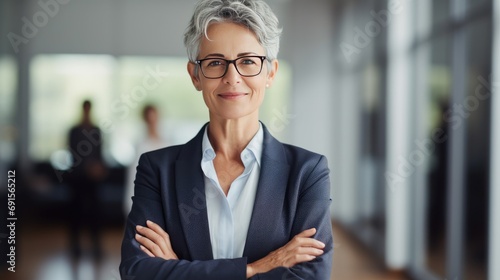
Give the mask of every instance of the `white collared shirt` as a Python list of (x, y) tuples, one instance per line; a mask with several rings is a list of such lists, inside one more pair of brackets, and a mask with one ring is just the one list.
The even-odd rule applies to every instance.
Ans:
[(205, 190), (210, 237), (214, 259), (233, 258), (237, 258), (242, 257), (254, 204), (260, 172), (261, 160), (263, 145), (263, 129), (261, 123), (258, 131), (241, 154), (241, 159), (244, 165), (244, 172), (232, 182), (226, 198), (218, 179), (213, 163), (216, 154), (209, 140), (206, 128), (203, 138), (201, 167), (204, 174)]

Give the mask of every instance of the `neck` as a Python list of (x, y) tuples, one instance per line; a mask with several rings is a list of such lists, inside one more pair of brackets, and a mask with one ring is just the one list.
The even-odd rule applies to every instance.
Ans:
[(85, 126), (91, 126), (92, 124), (92, 123), (89, 117), (83, 117), (81, 124)]
[(222, 120), (212, 116), (211, 115), (208, 130), (208, 136), (213, 147), (217, 155), (230, 159), (239, 159), (241, 153), (258, 131), (259, 127), (259, 122), (257, 117), (253, 117), (234, 119), (226, 119)]
[(148, 137), (152, 139), (159, 139), (159, 134), (156, 128), (156, 126), (152, 125), (148, 125), (147, 129), (148, 133)]

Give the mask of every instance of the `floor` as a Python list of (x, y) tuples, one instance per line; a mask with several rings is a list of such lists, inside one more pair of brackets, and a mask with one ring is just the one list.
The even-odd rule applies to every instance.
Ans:
[[(14, 273), (3, 270), (0, 274), (0, 279), (9, 280), (85, 280), (89, 279), (104, 280), (119, 280), (118, 266), (120, 259), (120, 246), (122, 235), (122, 228), (107, 229), (103, 234), (104, 257), (100, 263), (93, 262), (91, 257), (85, 254), (79, 261), (72, 261), (67, 251), (67, 240), (66, 231), (63, 226), (36, 226), (20, 232), (18, 238), (19, 248), (17, 254), (16, 272)], [(335, 249), (331, 280), (361, 280), (365, 279), (374, 280), (380, 279), (387, 280), (402, 280), (406, 279), (389, 275), (381, 266), (374, 257), (338, 227), (334, 225)]]
[(333, 227), (334, 241), (334, 257), (331, 278), (331, 280), (410, 280), (408, 278), (390, 273), (384, 268), (382, 262), (378, 259), (362, 245), (350, 236), (338, 226), (334, 225)]

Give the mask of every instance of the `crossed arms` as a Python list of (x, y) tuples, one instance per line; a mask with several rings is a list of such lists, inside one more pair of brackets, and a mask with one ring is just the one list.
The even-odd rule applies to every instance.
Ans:
[(301, 192), (294, 207), (294, 218), (290, 233), (291, 238), (278, 247), (269, 248), (267, 255), (250, 263), (247, 257), (231, 259), (209, 259), (203, 260), (189, 259), (186, 248), (176, 243), (183, 243), (182, 230), (167, 227), (166, 222), (170, 217), (165, 217), (162, 196), (158, 186), (159, 177), (147, 156), (142, 156), (138, 168), (133, 209), (129, 217), (122, 247), (122, 262), (119, 267), (123, 279), (269, 279), (329, 279), (330, 275), (333, 247), (329, 209), (330, 202), (329, 195), (329, 180), (326, 160), (323, 156), (304, 180)]

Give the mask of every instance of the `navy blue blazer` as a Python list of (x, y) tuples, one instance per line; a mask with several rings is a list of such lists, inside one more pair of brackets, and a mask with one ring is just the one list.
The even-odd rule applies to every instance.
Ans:
[[(318, 230), (314, 238), (325, 243), (324, 254), (311, 261), (298, 264), (290, 268), (280, 267), (263, 274), (258, 274), (250, 279), (330, 279), (333, 250), (332, 228), (329, 207), (331, 202), (330, 191), (329, 171), (325, 157), (297, 147), (280, 143), (264, 128), (264, 141), (259, 182), (245, 246), (242, 258), (213, 260), (209, 231), (204, 188), (204, 175), (201, 167), (203, 127), (194, 139), (183, 145), (169, 147), (143, 154), (140, 158), (137, 170), (132, 208), (127, 220), (122, 246), (120, 269), (122, 279), (146, 279), (231, 280), (246, 279), (246, 265), (264, 257), (272, 251), (282, 247), (296, 235), (306, 229), (314, 227)], [(139, 244), (134, 238), (136, 225), (145, 225), (147, 220), (151, 220), (159, 225), (169, 234), (172, 246), (180, 260), (167, 260), (157, 257), (150, 257), (139, 249)]]

